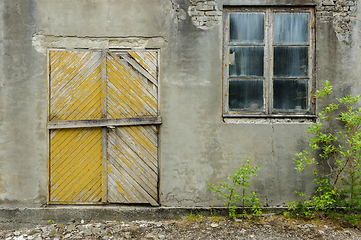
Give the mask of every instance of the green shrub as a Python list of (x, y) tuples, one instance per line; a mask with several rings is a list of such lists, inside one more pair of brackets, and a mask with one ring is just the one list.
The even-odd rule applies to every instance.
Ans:
[[(261, 166), (251, 166), (250, 164), (251, 158), (249, 157), (244, 159), (241, 166), (240, 166), (235, 173), (231, 174), (228, 178), (232, 182), (230, 185), (223, 181), (219, 183), (219, 188), (216, 188), (213, 183), (209, 183), (205, 186), (208, 186), (208, 190), (212, 191), (223, 197), (224, 203), (227, 207), (229, 211), (229, 217), (233, 220), (236, 216), (236, 202), (242, 202), (243, 207), (251, 207), (253, 214), (258, 214), (262, 213), (261, 206), (262, 208), (262, 204), (259, 200), (253, 191), (250, 196), (246, 194), (247, 190), (250, 186), (250, 182), (249, 181), (252, 176), (257, 177), (256, 171), (263, 167)], [(227, 190), (226, 192), (222, 191), (222, 188)], [(241, 194), (237, 189), (241, 188)]]

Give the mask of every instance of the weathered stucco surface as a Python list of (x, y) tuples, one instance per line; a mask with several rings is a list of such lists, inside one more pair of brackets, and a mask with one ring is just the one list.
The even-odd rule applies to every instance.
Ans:
[[(159, 162), (160, 166), (160, 203), (164, 206), (199, 206), (222, 205), (222, 201), (204, 186), (209, 182), (219, 182), (235, 171), (245, 157), (251, 156), (252, 164), (263, 166), (256, 179), (252, 180), (252, 191), (256, 192), (264, 204), (271, 206), (282, 205), (298, 198), (294, 190), (312, 193), (314, 185), (309, 173), (298, 173), (292, 160), (295, 153), (307, 147), (308, 136), (305, 131), (311, 122), (291, 119), (262, 121), (241, 119), (226, 122), (222, 117), (222, 21), (218, 17), (224, 6), (314, 6), (316, 10), (316, 79), (318, 86), (328, 79), (335, 87), (336, 96), (360, 93), (361, 57), (361, 12), (358, 1), (301, 0), (297, 1), (281, 0), (216, 0), (209, 4), (213, 9), (207, 10), (199, 6), (205, 3), (199, 0), (61, 0), (6, 0), (0, 2), (0, 49), (2, 53), (0, 59), (0, 206), (8, 204), (29, 205), (40, 205), (46, 202), (47, 190), (47, 151), (48, 137), (46, 128), (47, 108), (47, 65), (45, 53), (48, 48), (84, 48), (97, 49), (120, 48), (160, 48), (160, 111), (163, 121), (160, 130)], [(204, 14), (200, 20), (194, 15), (204, 10), (215, 12)]]

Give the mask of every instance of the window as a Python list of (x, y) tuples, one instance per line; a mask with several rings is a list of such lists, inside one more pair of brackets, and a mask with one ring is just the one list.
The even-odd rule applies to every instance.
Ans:
[(313, 95), (315, 83), (314, 76), (314, 66), (315, 62), (314, 49), (315, 45), (314, 32), (314, 10), (309, 8), (231, 8), (225, 9), (223, 67), (224, 74), (223, 85), (223, 117), (243, 117), (254, 116), (259, 117), (263, 116), (268, 117), (310, 117), (314, 115), (314, 107)]

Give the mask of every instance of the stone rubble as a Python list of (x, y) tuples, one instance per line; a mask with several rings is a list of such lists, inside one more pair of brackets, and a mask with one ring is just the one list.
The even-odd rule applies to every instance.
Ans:
[(256, 221), (249, 220), (237, 221), (233, 221), (222, 218), (203, 217), (203, 220), (197, 219), (188, 219), (161, 221), (109, 221), (97, 222), (93, 221), (89, 222), (83, 221), (79, 222), (72, 220), (65, 224), (50, 224), (46, 226), (39, 226), (27, 229), (7, 230), (0, 231), (0, 239), (13, 240), (40, 240), (44, 239), (49, 240), (72, 239), (117, 239), (121, 240), (132, 239), (202, 239), (308, 239), (361, 239), (361, 231), (357, 229), (347, 229), (337, 226), (330, 226), (319, 224), (308, 223), (294, 220), (271, 217)]

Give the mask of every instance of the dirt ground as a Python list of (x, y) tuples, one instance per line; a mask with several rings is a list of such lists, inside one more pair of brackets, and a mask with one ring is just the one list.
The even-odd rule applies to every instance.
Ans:
[(323, 216), (318, 216), (309, 220), (286, 217), (279, 215), (267, 214), (264, 216), (253, 219), (248, 218), (233, 220), (223, 217), (205, 217), (201, 215), (191, 215), (185, 218), (176, 220), (152, 221), (128, 221), (78, 222), (72, 220), (65, 224), (58, 224), (50, 222), (47, 226), (39, 226), (27, 229), (20, 229), (8, 231), (4, 230), (0, 232), (0, 239), (12, 239), (21, 240), (28, 239), (32, 240), (49, 239), (203, 239), (298, 239), (361, 239), (361, 231), (360, 229)]

